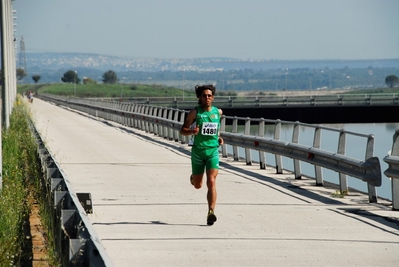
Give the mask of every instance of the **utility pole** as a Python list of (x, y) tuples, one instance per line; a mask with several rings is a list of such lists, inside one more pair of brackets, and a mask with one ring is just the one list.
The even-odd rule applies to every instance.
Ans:
[[(13, 19), (14, 19), (11, 0), (0, 0), (0, 13), (1, 55), (1, 67), (2, 71), (1, 78), (1, 104), (2, 106), (0, 110), (1, 125), (0, 134), (0, 141), (2, 140), (1, 131), (3, 128), (8, 129), (10, 125), (10, 121), (9, 121), (12, 108), (16, 95), (16, 74), (15, 49), (13, 25)], [(2, 146), (0, 142), (0, 191), (2, 188)]]

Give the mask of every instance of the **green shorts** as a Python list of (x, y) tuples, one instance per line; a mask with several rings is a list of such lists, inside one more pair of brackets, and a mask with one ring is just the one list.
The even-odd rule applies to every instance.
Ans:
[(196, 175), (199, 174), (203, 174), (206, 167), (206, 170), (215, 169), (219, 169), (219, 154), (218, 147), (210, 148), (199, 148), (194, 146), (192, 147), (191, 156), (192, 174)]

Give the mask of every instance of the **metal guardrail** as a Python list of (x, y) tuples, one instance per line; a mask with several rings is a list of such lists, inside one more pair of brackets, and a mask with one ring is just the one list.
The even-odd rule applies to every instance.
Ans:
[[(82, 208), (87, 205), (81, 205), (82, 201), (79, 198), (79, 194), (75, 193), (53, 156), (45, 146), (42, 138), (31, 122), (31, 131), (35, 138), (38, 145), (38, 153), (42, 166), (45, 190), (53, 210), (50, 211), (54, 221), (54, 238), (56, 245), (57, 253), (59, 253), (63, 266), (83, 266), (110, 267), (114, 266), (87, 216), (86, 212), (90, 212)], [(83, 196), (88, 194), (81, 193)]]
[(399, 210), (399, 129), (394, 133), (393, 138), (393, 142), (392, 149), (388, 154), (383, 160), (388, 164), (388, 168), (383, 172), (386, 176), (391, 178), (392, 188), (392, 197), (393, 209), (395, 210)]
[[(309, 106), (332, 105), (338, 106), (345, 105), (364, 105), (368, 106), (373, 105), (399, 105), (399, 94), (395, 93), (390, 94), (384, 93), (362, 94), (336, 94), (332, 93), (320, 94), (311, 94), (310, 91), (308, 95), (297, 95), (293, 96), (289, 95), (279, 95), (271, 93), (262, 95), (241, 97), (235, 96), (219, 96), (214, 101), (214, 105), (221, 108), (226, 107), (243, 107), (278, 106), (295, 106), (300, 105)], [(124, 98), (105, 98), (102, 100), (107, 100), (113, 102), (119, 101), (140, 104), (171, 107), (176, 108), (196, 106), (197, 101), (197, 97), (185, 97), (146, 97)]]
[[(227, 145), (232, 145), (234, 160), (239, 160), (238, 147), (244, 148), (246, 164), (252, 164), (251, 150), (259, 151), (260, 166), (264, 169), (266, 165), (264, 152), (275, 154), (276, 160), (276, 173), (283, 173), (282, 156), (292, 158), (294, 162), (294, 173), (296, 179), (300, 179), (302, 175), (300, 162), (307, 162), (315, 166), (316, 185), (323, 185), (322, 167), (330, 169), (339, 173), (340, 192), (344, 194), (349, 191), (347, 180), (347, 174), (368, 183), (369, 202), (377, 203), (377, 196), (375, 187), (381, 185), (381, 171), (379, 159), (373, 156), (374, 146), (374, 136), (351, 132), (334, 128), (310, 125), (297, 122), (287, 122), (276, 120), (254, 119), (222, 116), (221, 125), (221, 135), (224, 139), (226, 144), (222, 146), (222, 157), (229, 156), (226, 149)], [(172, 108), (119, 102), (104, 101), (91, 99), (71, 99), (46, 95), (39, 96), (49, 101), (88, 113), (92, 115), (146, 131), (174, 141), (186, 143), (189, 137), (180, 135), (179, 131), (184, 119), (186, 111)], [(347, 134), (367, 138), (365, 160), (356, 159), (345, 155)], [(334, 131), (339, 132), (338, 151), (330, 152), (321, 149), (321, 130)], [(313, 147), (298, 144), (300, 127), (312, 127), (315, 129)], [(280, 141), (281, 124), (294, 124), (293, 138), (291, 142)], [(264, 138), (264, 123), (275, 124), (274, 138)], [(258, 136), (249, 135), (250, 124), (258, 121)], [(245, 119), (245, 127), (244, 134), (237, 134), (238, 119)], [(227, 118), (234, 120), (231, 133), (225, 131)]]

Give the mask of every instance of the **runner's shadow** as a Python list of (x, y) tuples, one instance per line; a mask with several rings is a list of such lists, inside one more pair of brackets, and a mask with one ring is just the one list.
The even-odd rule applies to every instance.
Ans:
[(115, 225), (157, 225), (174, 226), (200, 226), (198, 227), (209, 226), (205, 224), (172, 224), (164, 222), (158, 221), (149, 221), (147, 222), (124, 222), (106, 223), (92, 223), (92, 225), (104, 225), (108, 226)]

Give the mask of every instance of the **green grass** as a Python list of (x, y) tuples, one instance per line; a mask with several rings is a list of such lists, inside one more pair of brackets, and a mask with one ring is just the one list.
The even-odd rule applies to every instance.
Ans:
[[(183, 90), (178, 88), (170, 87), (159, 85), (126, 84), (76, 84), (76, 97), (124, 97), (122, 98), (130, 97), (183, 97)], [(59, 84), (36, 84), (18, 85), (18, 92), (22, 94), (23, 92), (32, 91), (35, 93), (45, 93), (68, 96), (75, 96), (75, 84), (69, 84), (61, 83)], [(195, 96), (195, 92), (194, 89), (186, 89), (184, 92), (185, 97)]]
[(352, 90), (344, 94), (398, 94), (399, 92), (399, 87), (395, 87), (393, 88), (382, 88), (368, 89)]
[[(29, 246), (29, 219), (30, 203), (28, 202), (29, 196), (40, 200), (42, 192), (41, 179), (42, 181), (41, 166), (37, 153), (37, 145), (29, 128), (29, 112), (26, 104), (19, 95), (10, 118), (10, 127), (2, 132), (3, 185), (0, 194), (0, 267), (7, 266), (26, 266), (27, 262), (31, 261), (30, 257), (32, 252)], [(50, 259), (53, 263), (57, 260)]]
[[(89, 97), (122, 98), (141, 97), (182, 97), (196, 99), (194, 88), (193, 86), (184, 90), (172, 86), (141, 84), (76, 84), (76, 97)], [(59, 83), (56, 84), (26, 84), (18, 85), (18, 92), (22, 94), (23, 92), (32, 91), (35, 93), (45, 93), (68, 96), (74, 96), (75, 92), (75, 84)], [(382, 88), (370, 89), (352, 90), (344, 94), (364, 94), (399, 93), (399, 87), (393, 88)], [(236, 96), (238, 92), (230, 91), (232, 92), (217, 91), (216, 96)], [(269, 95), (275, 94), (275, 91), (260, 91), (260, 94)]]

